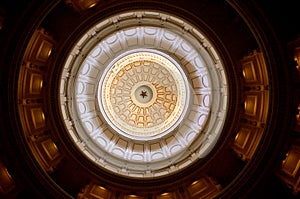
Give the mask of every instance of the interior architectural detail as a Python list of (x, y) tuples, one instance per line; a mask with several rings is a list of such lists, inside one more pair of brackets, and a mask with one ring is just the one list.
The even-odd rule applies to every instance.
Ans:
[(6, 167), (5, 167), (3, 163), (0, 163), (0, 181), (1, 179), (0, 188), (0, 193), (2, 194), (6, 194), (10, 192), (15, 188), (15, 184), (9, 172)]
[(185, 107), (188, 102), (188, 82), (182, 77), (184, 74), (180, 72), (174, 64), (167, 59), (153, 52), (149, 52), (137, 51), (139, 52), (127, 55), (119, 60), (107, 71), (99, 85), (99, 104), (104, 114), (116, 129), (130, 135), (135, 136), (133, 139), (139, 139), (137, 137), (144, 137), (148, 140), (173, 127), (178, 120), (183, 117)]
[(300, 147), (295, 145), (292, 145), (286, 155), (286, 157), (282, 162), (282, 164), (280, 170), (278, 171), (278, 175), (281, 180), (290, 188), (291, 188), (293, 192), (295, 195), (299, 192), (300, 188), (299, 182), (300, 176), (299, 177), (300, 157)]
[(46, 0), (42, 2), (32, 1), (17, 1), (18, 6), (8, 1), (0, 2), (0, 87), (2, 95), (0, 107), (0, 198), (15, 199), (19, 198), (136, 199), (284, 198), (289, 199), (299, 198), (300, 186), (300, 94), (299, 90), (300, 80), (300, 30), (287, 24), (298, 22), (295, 6), (285, 3), (250, 0), (246, 2), (231, 0), (168, 1), (154, 0), (121, 1), (117, 0)]
[(241, 63), (242, 72), (243, 76), (243, 86), (245, 90), (243, 95), (244, 101), (242, 105), (241, 121), (238, 132), (236, 135), (235, 140), (233, 147), (234, 151), (244, 160), (250, 160), (254, 154), (262, 136), (263, 135), (268, 116), (269, 98), (269, 89), (268, 91), (269, 81), (265, 63), (261, 52), (254, 51), (253, 53), (242, 58)]
[(65, 0), (65, 3), (77, 12), (82, 13), (85, 11), (94, 7), (101, 1), (99, 0)]
[[(156, 177), (169, 174), (185, 167), (199, 158), (205, 157), (213, 147), (219, 137), (226, 115), (228, 95), (227, 82), (224, 68), (217, 52), (206, 38), (192, 25), (174, 16), (169, 16), (164, 12), (150, 11), (132, 11), (115, 15), (96, 24), (83, 35), (70, 53), (65, 63), (60, 83), (61, 109), (69, 133), (80, 149), (93, 161), (100, 166), (122, 175), (127, 175), (133, 177)], [(157, 27), (163, 18), (170, 17), (161, 27)], [(106, 153), (112, 154), (109, 158)], [(140, 14), (143, 18), (139, 19)]]
[[(157, 194), (154, 198), (160, 199), (175, 198), (214, 198), (220, 192), (222, 188), (220, 184), (218, 184), (212, 177), (206, 176), (204, 176), (200, 178), (200, 179), (193, 182), (190, 185), (184, 188), (187, 191), (179, 190), (172, 192), (165, 192)], [(110, 191), (103, 187), (93, 183), (89, 183), (89, 184), (85, 186), (82, 190), (77, 196), (78, 199), (89, 198), (110, 198), (112, 194)], [(145, 197), (137, 195), (133, 193), (129, 194), (120, 195), (121, 198), (130, 199), (141, 199), (145, 198)]]

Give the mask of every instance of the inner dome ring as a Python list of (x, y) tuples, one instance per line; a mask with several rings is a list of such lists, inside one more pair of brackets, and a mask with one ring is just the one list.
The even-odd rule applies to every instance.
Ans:
[[(174, 130), (184, 117), (186, 111), (189, 98), (188, 82), (181, 68), (177, 62), (169, 56), (161, 52), (148, 49), (137, 49), (132, 52), (130, 51), (116, 59), (117, 61), (107, 68), (99, 84), (99, 99), (100, 109), (104, 117), (117, 132), (132, 139), (144, 140), (155, 139), (164, 135)], [(146, 85), (149, 89), (148, 92), (152, 92), (153, 96), (148, 103), (144, 103), (148, 96), (141, 97), (140, 95), (132, 95), (132, 91)], [(145, 91), (144, 95), (148, 93)]]
[[(197, 160), (206, 157), (213, 149), (221, 133), (226, 118), (228, 106), (228, 93), (226, 72), (217, 51), (206, 37), (193, 25), (182, 19), (164, 12), (149, 10), (145, 11), (138, 10), (117, 14), (100, 21), (87, 31), (78, 41), (69, 54), (62, 71), (60, 85), (60, 93), (61, 113), (65, 121), (65, 127), (71, 139), (88, 160), (96, 164), (101, 169), (107, 170), (115, 174), (135, 178), (153, 178), (172, 174), (190, 165)], [(186, 77), (187, 94), (186, 109), (179, 117), (178, 122), (169, 133), (165, 133), (149, 136), (140, 136), (121, 133), (106, 117), (102, 107), (100, 92), (104, 78), (111, 67), (119, 60), (135, 52), (146, 52), (155, 53), (167, 59), (171, 58), (177, 61), (173, 63), (181, 76)]]

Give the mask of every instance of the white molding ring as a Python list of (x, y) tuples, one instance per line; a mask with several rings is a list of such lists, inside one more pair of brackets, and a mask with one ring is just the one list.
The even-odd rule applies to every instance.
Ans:
[[(98, 23), (83, 35), (73, 48), (66, 61), (61, 74), (60, 93), (61, 113), (65, 121), (66, 128), (75, 144), (89, 159), (102, 168), (123, 176), (138, 178), (148, 178), (165, 176), (184, 168), (200, 158), (204, 157), (212, 150), (220, 135), (226, 118), (228, 98), (228, 90), (226, 73), (217, 53), (207, 38), (188, 22), (174, 16), (156, 11), (132, 11), (113, 16)], [(140, 139), (134, 136), (127, 136), (119, 132), (107, 121), (100, 107), (98, 92), (101, 87), (101, 80), (109, 66), (125, 54), (129, 52), (139, 52), (147, 50), (174, 60), (176, 67), (180, 69), (186, 78), (187, 91), (186, 107), (175, 126), (164, 134), (147, 139)]]
[[(127, 52), (116, 58), (117, 62), (111, 62), (110, 66), (106, 67), (99, 84), (99, 103), (101, 112), (105, 119), (115, 131), (125, 136), (134, 140), (138, 140), (147, 141), (159, 138), (175, 129), (182, 120), (185, 114), (189, 100), (189, 91), (187, 78), (179, 65), (169, 56), (159, 51), (148, 49), (136, 49)], [(141, 103), (136, 100), (136, 96), (132, 96), (134, 91), (142, 86), (147, 86), (151, 90), (152, 98), (148, 103)]]

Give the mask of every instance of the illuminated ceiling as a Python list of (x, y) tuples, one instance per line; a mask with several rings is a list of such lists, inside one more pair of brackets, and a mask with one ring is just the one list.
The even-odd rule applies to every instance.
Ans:
[[(64, 66), (61, 78), (60, 95), (61, 109), (68, 131), (74, 142), (87, 157), (98, 165), (119, 174), (134, 177), (156, 177), (170, 174), (184, 168), (200, 158), (204, 158), (213, 148), (221, 132), (226, 115), (228, 95), (226, 73), (217, 52), (206, 37), (188, 22), (167, 13), (155, 11), (142, 11), (138, 10), (118, 14), (98, 22), (80, 38), (69, 54)], [(166, 18), (165, 23), (160, 22)]]
[[(74, 1), (68, 0), (59, 2), (48, 0), (39, 3), (35, 1), (23, 2), (20, 9), (11, 3), (8, 19), (1, 30), (6, 39), (0, 39), (4, 47), (0, 52), (2, 88), (6, 98), (2, 98), (1, 111), (5, 114), (1, 119), (1, 149), (5, 149), (0, 161), (0, 181), (12, 186), (7, 190), (23, 198), (43, 198), (78, 198), (91, 197), (114, 198), (193, 198), (206, 197), (206, 193), (223, 198), (238, 198), (243, 195), (260, 196), (261, 192), (276, 195), (278, 189), (274, 189), (274, 167), (280, 167), (285, 155), (296, 153), (287, 153), (287, 143), (299, 102), (298, 97), (290, 97), (293, 86), (290, 81), (291, 67), (286, 63), (284, 52), (269, 23), (259, 8), (261, 1), (250, 1), (244, 2), (232, 0), (171, 1), (145, 0), (129, 1), (107, 0)], [(289, 164), (286, 160), (284, 164), (290, 174), (295, 175)], [(271, 184), (269, 188), (261, 187), (266, 178)]]

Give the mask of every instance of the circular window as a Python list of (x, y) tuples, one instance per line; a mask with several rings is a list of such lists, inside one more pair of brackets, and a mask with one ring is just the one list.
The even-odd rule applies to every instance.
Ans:
[(79, 149), (90, 160), (101, 168), (123, 176), (138, 178), (151, 178), (169, 175), (190, 165), (195, 161), (204, 157), (212, 150), (221, 134), (227, 111), (228, 93), (226, 73), (217, 52), (206, 37), (198, 29), (182, 19), (168, 14), (156, 11), (131, 11), (112, 16), (96, 24), (85, 33), (78, 41), (69, 54), (61, 73), (60, 92), (61, 113), (64, 119), (66, 128), (71, 138)]

